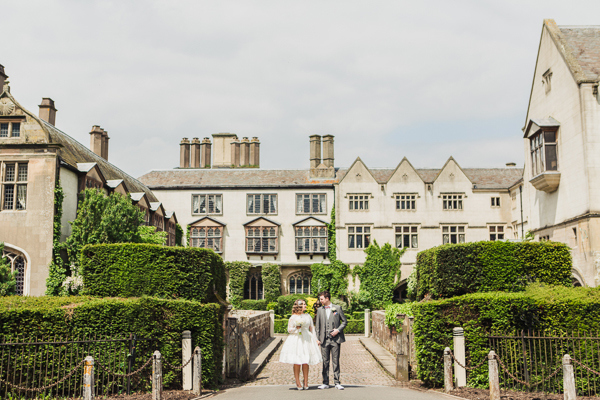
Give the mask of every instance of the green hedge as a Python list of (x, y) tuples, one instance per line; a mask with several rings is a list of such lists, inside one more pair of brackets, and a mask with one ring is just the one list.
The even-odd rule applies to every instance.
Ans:
[(296, 300), (301, 299), (305, 300), (305, 302), (308, 302), (309, 294), (293, 294), (280, 296), (277, 299), (278, 308), (274, 313), (282, 315), (291, 314), (293, 306)]
[(418, 253), (416, 266), (417, 296), (422, 298), (429, 294), (433, 299), (450, 297), (477, 292), (500, 291), (516, 292), (524, 290), (528, 283), (535, 281), (553, 285), (571, 286), (572, 261), (569, 247), (562, 243), (550, 242), (519, 242), (485, 241), (460, 244), (448, 244), (432, 248)]
[(241, 303), (241, 310), (253, 310), (266, 311), (267, 309), (267, 304), (268, 304), (266, 300), (243, 300)]
[(266, 263), (261, 266), (261, 275), (263, 283), (264, 293), (264, 299), (268, 302), (274, 302), (281, 294), (281, 269), (279, 265), (270, 263)]
[[(344, 331), (345, 334), (355, 334), (355, 333), (359, 334), (364, 333), (364, 317), (362, 320), (348, 319), (347, 321), (348, 323)], [(275, 333), (287, 334), (287, 327), (289, 319), (276, 319), (274, 324), (275, 328)]]
[[(496, 292), (471, 294), (453, 298), (419, 303), (413, 303), (415, 343), (419, 368), (418, 373), (419, 378), (429, 385), (443, 385), (443, 351), (445, 347), (453, 348), (452, 330), (455, 326), (464, 328), (467, 356), (473, 365), (478, 363), (490, 352), (486, 332), (509, 333), (524, 330), (544, 331), (554, 336), (576, 331), (585, 332), (600, 332), (600, 290), (588, 288), (545, 287), (538, 285), (532, 285), (523, 292), (513, 293)], [(487, 387), (487, 362), (477, 370), (470, 372), (468, 384), (477, 387)], [(550, 371), (537, 370), (545, 377), (559, 365), (552, 363)], [(538, 379), (532, 371), (532, 383)], [(594, 377), (596, 385), (600, 384), (599, 377)], [(588, 364), (597, 365), (597, 354), (596, 361)], [(586, 383), (579, 381), (578, 386)], [(564, 351), (577, 351), (573, 349)]]
[(226, 280), (222, 258), (211, 250), (207, 249), (174, 247), (144, 244), (102, 244), (85, 246), (82, 251), (81, 262), (85, 294), (104, 297), (112, 296), (129, 297), (146, 295), (164, 298), (180, 298), (205, 302), (213, 302), (217, 300), (212, 288), (216, 288), (218, 294), (224, 300)]
[[(190, 330), (192, 334), (192, 347), (199, 346), (202, 350), (202, 362), (203, 384), (216, 389), (221, 379), (223, 351), (223, 331), (222, 326), (223, 310), (218, 304), (202, 304), (196, 301), (180, 300), (169, 300), (146, 297), (125, 299), (119, 298), (96, 298), (84, 296), (64, 297), (30, 297), (13, 296), (0, 299), (0, 336), (9, 335), (18, 333), (21, 337), (53, 338), (110, 337), (124, 337), (134, 333), (141, 337), (153, 337), (159, 340), (159, 349), (167, 362), (181, 366), (181, 335), (184, 330)], [(165, 387), (175, 389), (181, 386), (179, 372), (166, 368), (164, 378)], [(135, 362), (138, 367), (145, 362), (140, 356)], [(120, 361), (126, 366), (126, 359)], [(0, 372), (0, 378), (5, 378)]]

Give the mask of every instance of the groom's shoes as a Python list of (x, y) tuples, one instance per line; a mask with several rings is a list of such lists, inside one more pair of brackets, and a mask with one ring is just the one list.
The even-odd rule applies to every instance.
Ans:
[(319, 384), (318, 389), (327, 389), (331, 386), (323, 384), (321, 385), (320, 386)]
[(340, 390), (344, 390), (344, 388), (341, 384), (337, 384), (335, 385), (336, 389)]

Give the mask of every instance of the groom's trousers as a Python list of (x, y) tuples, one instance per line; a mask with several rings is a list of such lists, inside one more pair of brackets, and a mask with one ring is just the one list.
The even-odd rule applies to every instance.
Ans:
[(321, 350), (323, 359), (323, 367), (322, 372), (323, 380), (323, 384), (329, 385), (329, 373), (330, 357), (332, 363), (334, 375), (334, 384), (340, 384), (340, 368), (339, 364), (340, 352), (340, 344), (334, 341), (329, 338), (327, 338), (321, 346)]

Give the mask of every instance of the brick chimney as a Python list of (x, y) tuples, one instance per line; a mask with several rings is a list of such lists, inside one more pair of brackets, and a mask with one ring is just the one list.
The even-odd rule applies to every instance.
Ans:
[(310, 169), (317, 168), (321, 163), (321, 135), (310, 135)]
[(191, 143), (191, 167), (194, 168), (199, 168), (200, 166), (201, 155), (200, 154), (200, 142), (199, 138), (193, 138), (192, 142)]
[(90, 150), (99, 156), (103, 157), (103, 141), (104, 143), (103, 137), (105, 133), (98, 125), (94, 125), (90, 133)]
[(211, 149), (212, 145), (211, 141), (208, 137), (204, 137), (202, 141), (201, 146), (201, 167), (204, 168), (211, 168)]
[[(318, 179), (329, 179), (335, 177), (334, 158), (334, 146), (333, 148), (334, 139), (334, 135), (325, 135), (322, 137), (319, 135), (310, 135), (310, 177)], [(323, 152), (323, 158), (321, 158), (321, 149)]]
[(102, 152), (101, 157), (105, 159), (106, 160), (108, 160), (109, 140), (108, 132), (103, 129), (101, 130), (103, 131), (102, 138), (102, 149), (101, 147)]
[(250, 159), (250, 143), (248, 137), (243, 137), (240, 146), (240, 163), (242, 167), (246, 167), (251, 164)]
[(190, 166), (190, 143), (188, 139), (184, 137), (180, 143), (180, 168), (189, 168)]
[(241, 164), (240, 163), (241, 158), (240, 151), (240, 142), (238, 138), (236, 138), (232, 140), (231, 145), (231, 153), (232, 167), (235, 168), (239, 168)]
[(327, 167), (334, 167), (334, 135), (324, 135), (322, 138), (322, 148), (323, 152), (322, 159), (323, 164)]
[(250, 165), (258, 168), (260, 164), (260, 141), (259, 143), (258, 137), (253, 137), (250, 143)]
[(39, 118), (51, 124), (51, 125), (55, 125), (56, 111), (57, 111), (55, 107), (54, 102), (51, 98), (42, 98), (42, 102), (39, 106)]
[(8, 82), (6, 81), (8, 77), (5, 73), (4, 68), (4, 66), (0, 65), (0, 95), (3, 91), (5, 83), (6, 84), (8, 84)]

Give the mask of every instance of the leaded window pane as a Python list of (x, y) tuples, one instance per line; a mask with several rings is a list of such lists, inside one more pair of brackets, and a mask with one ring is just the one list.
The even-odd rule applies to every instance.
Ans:
[(27, 185), (17, 185), (17, 196), (16, 209), (19, 210), (25, 210), (26, 208), (27, 189)]
[(4, 180), (7, 181), (11, 182), (15, 181), (15, 164), (6, 164), (5, 167), (5, 176)]
[(14, 137), (20, 137), (20, 123), (12, 123), (12, 131), (11, 136)]
[(0, 137), (8, 137), (9, 125), (8, 123), (1, 123), (0, 126)]

